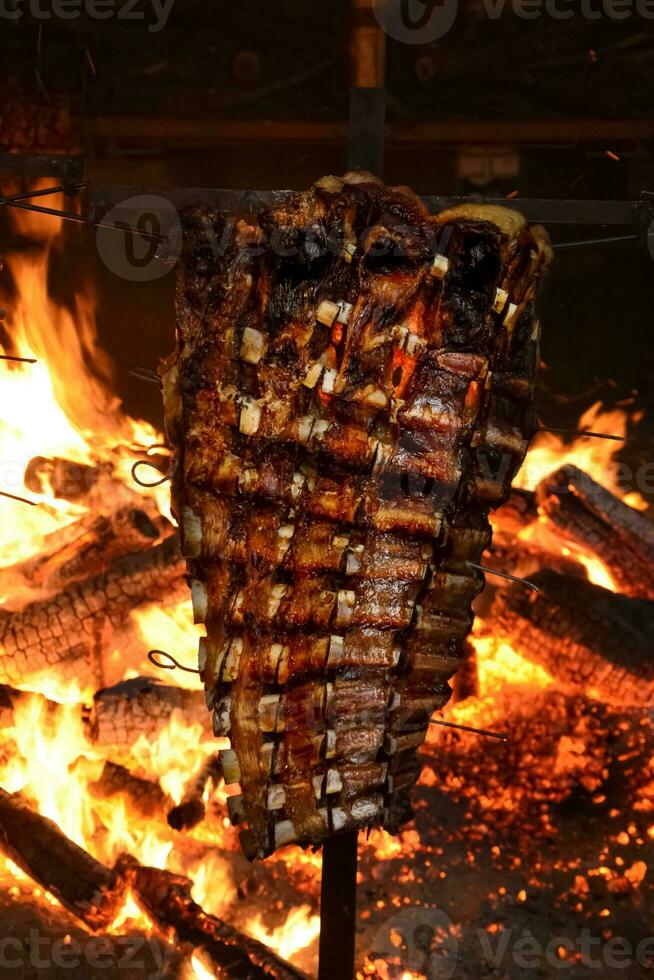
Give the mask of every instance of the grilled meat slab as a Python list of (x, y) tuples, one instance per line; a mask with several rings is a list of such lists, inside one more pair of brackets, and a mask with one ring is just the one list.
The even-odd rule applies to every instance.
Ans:
[(261, 858), (287, 843), (318, 844), (334, 833), (378, 824), (393, 832), (410, 817), (409, 792), (421, 771), (418, 754), (431, 714), (445, 704), (472, 619), (471, 602), (484, 585), (476, 564), (490, 540), (488, 510), (504, 501), (536, 427), (533, 401), (540, 334), (533, 306), (539, 278), (551, 255), (545, 233), (510, 210), (470, 204), (431, 217), (410, 190), (388, 188), (368, 174), (353, 173), (343, 179), (328, 177), (248, 221), (234, 222), (203, 208), (187, 213), (177, 300), (177, 350), (162, 366), (167, 433), (175, 451), (173, 501), (189, 572), (196, 620), (207, 625), (198, 658), (217, 735), (229, 734), (233, 748), (222, 755), (227, 782), (239, 782), (243, 794), (230, 800), (246, 855)]

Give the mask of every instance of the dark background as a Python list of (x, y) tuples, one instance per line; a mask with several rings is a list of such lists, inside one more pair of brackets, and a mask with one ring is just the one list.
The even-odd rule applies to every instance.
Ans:
[[(163, 31), (147, 31), (153, 20), (90, 19), (36, 21), (26, 14), (19, 22), (0, 21), (0, 76), (5, 97), (0, 108), (0, 152), (75, 152), (83, 155), (86, 176), (100, 182), (150, 186), (301, 188), (325, 173), (346, 170), (351, 10), (346, 0), (310, 3), (303, 0), (178, 0)], [(445, 38), (428, 46), (387, 42), (387, 127), (385, 180), (409, 184), (419, 193), (590, 199), (638, 199), (643, 191), (654, 190), (654, 23), (633, 15), (623, 20), (585, 19), (577, 3), (572, 20), (520, 20), (508, 6), (500, 20), (489, 20), (481, 3), (461, 3), (455, 25)], [(544, 378), (548, 391), (574, 399), (565, 407), (543, 390), (542, 412), (545, 422), (572, 425), (593, 397), (596, 382), (611, 382), (598, 390), (609, 405), (631, 399), (646, 417), (634, 430), (630, 452), (637, 459), (651, 459), (651, 422), (654, 405), (654, 365), (650, 337), (654, 291), (654, 261), (644, 240), (586, 247), (558, 253), (542, 306)], [(69, 298), (81, 277), (90, 276), (96, 287), (100, 335), (117, 364), (117, 385), (129, 411), (161, 421), (157, 387), (138, 383), (126, 372), (134, 365), (152, 367), (173, 345), (173, 276), (153, 282), (128, 283), (108, 270), (96, 255), (94, 232), (71, 226), (50, 270), (52, 292)], [(550, 226), (553, 241), (623, 234), (634, 228)], [(11, 235), (5, 220), (0, 243), (9, 248)], [(139, 0), (138, 13), (151, 10), (146, 0)]]

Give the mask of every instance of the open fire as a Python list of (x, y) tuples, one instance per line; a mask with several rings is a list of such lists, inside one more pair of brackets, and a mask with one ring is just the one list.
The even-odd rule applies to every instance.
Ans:
[[(10, 352), (37, 359), (36, 365), (5, 364), (0, 382), (0, 490), (29, 497), (37, 507), (4, 498), (0, 551), (2, 654), (0, 658), (1, 787), (56, 824), (67, 838), (109, 869), (126, 853), (141, 866), (184, 875), (193, 882), (193, 899), (211, 916), (226, 920), (303, 971), (316, 972), (320, 857), (291, 847), (253, 867), (243, 859), (228, 815), (226, 791), (212, 763), (223, 742), (212, 736), (198, 677), (180, 670), (155, 673), (146, 656), (151, 647), (171, 652), (182, 665), (194, 665), (197, 636), (169, 514), (168, 487), (142, 489), (131, 478), (131, 465), (163, 440), (153, 426), (125, 415), (113, 391), (111, 364), (98, 345), (93, 300), (81, 284), (73, 310), (56, 302), (48, 292), (48, 260), (61, 241), (57, 220), (18, 212), (17, 227), (35, 246), (5, 258), (15, 292), (6, 298)], [(495, 744), (473, 735), (433, 728), (424, 747), (425, 766), (416, 795), (416, 820), (397, 839), (376, 831), (361, 843), (362, 976), (409, 980), (426, 974), (430, 947), (407, 945), (402, 912), (441, 909), (444, 920), (424, 919), (441, 952), (439, 976), (477, 976), (501, 954), (501, 935), (542, 937), (542, 958), (552, 936), (560, 937), (551, 954), (560, 962), (585, 963), (575, 939), (586, 928), (605, 945), (614, 937), (642, 937), (654, 832), (654, 741), (648, 727), (654, 675), (651, 665), (654, 535), (642, 496), (619, 483), (612, 466), (617, 442), (541, 433), (533, 445), (511, 501), (494, 516), (495, 540), (485, 564), (509, 574), (535, 579), (542, 587), (538, 596), (494, 577), (481, 597), (468, 660), (458, 677), (446, 720), (507, 733), (510, 741)], [(169, 943), (183, 977), (216, 976), (210, 955), (172, 938), (127, 873), (128, 885), (100, 930), (105, 936), (156, 935)], [(11, 858), (0, 856), (0, 917), (8, 901), (30, 904), (61, 920), (60, 934), (83, 929), (48, 889), (35, 883)], [(605, 411), (597, 403), (580, 420), (579, 429), (624, 436), (630, 419), (624, 410)], [(508, 952), (502, 975), (523, 976)], [(446, 972), (457, 946), (458, 971)], [(612, 649), (611, 640), (624, 636), (623, 650)]]

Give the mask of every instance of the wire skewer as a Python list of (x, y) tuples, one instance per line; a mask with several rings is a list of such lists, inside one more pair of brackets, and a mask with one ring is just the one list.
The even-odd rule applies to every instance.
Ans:
[(483, 736), (505, 741), (509, 741), (509, 736), (503, 733), (499, 733), (488, 730), (473, 727), (439, 720), (430, 720), (429, 724), (450, 728), (455, 730), (459, 730)]
[(540, 427), (539, 431), (580, 436), (597, 438), (615, 441), (626, 441), (625, 437), (612, 434), (601, 433), (589, 430), (576, 430), (564, 428)]
[(0, 200), (0, 205), (47, 215), (97, 228), (101, 228), (139, 236), (153, 241), (162, 242), (166, 240), (166, 235), (148, 232), (133, 228), (128, 225), (119, 225), (70, 212), (26, 203), (15, 199)]
[(146, 460), (137, 460), (133, 465), (131, 469), (131, 475), (136, 484), (146, 489), (158, 487), (171, 479), (171, 474), (163, 474), (160, 480), (153, 482), (147, 483), (141, 480), (137, 475), (137, 471), (140, 466), (146, 466), (155, 470), (161, 474), (162, 471), (152, 461)]
[(503, 578), (522, 585), (538, 593), (540, 592), (540, 588), (534, 583), (530, 581), (510, 574), (505, 572), (499, 571), (483, 565), (471, 562), (467, 562), (471, 567), (488, 574)]
[(23, 357), (19, 356), (8, 355), (0, 354), (0, 360), (12, 361), (15, 362), (29, 363), (33, 364), (38, 362), (36, 358)]
[(150, 383), (156, 384), (161, 388), (161, 380), (157, 374), (152, 369), (140, 367), (137, 366), (128, 370), (128, 373), (139, 380)]
[[(150, 663), (154, 666), (160, 669), (172, 670), (179, 669), (185, 672), (196, 674), (201, 674), (200, 670), (196, 668), (190, 668), (180, 663), (169, 653), (165, 651), (157, 649), (149, 650), (147, 657)], [(158, 657), (166, 658), (169, 662), (159, 662)]]
[(559, 250), (605, 244), (626, 241), (633, 241), (639, 239), (639, 234), (627, 234), (629, 235), (610, 236), (610, 237), (581, 240), (559, 243), (555, 243), (551, 246), (555, 250)]
[(9, 205), (25, 201), (37, 197), (48, 196), (57, 193), (63, 193), (70, 195), (72, 191), (77, 191), (87, 186), (87, 182), (78, 182), (70, 185), (59, 185), (39, 190), (34, 190), (10, 196), (4, 198), (0, 198), (0, 205)]
[(4, 491), (0, 491), (0, 495), (7, 498), (33, 506), (38, 506), (38, 502)]

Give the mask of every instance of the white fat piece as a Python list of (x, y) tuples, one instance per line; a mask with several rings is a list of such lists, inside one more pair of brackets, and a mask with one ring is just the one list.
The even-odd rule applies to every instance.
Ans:
[(219, 757), (223, 772), (224, 781), (227, 786), (236, 784), (240, 782), (241, 776), (240, 766), (236, 752), (232, 749), (220, 750)]
[(272, 620), (276, 615), (279, 609), (282, 599), (286, 596), (289, 591), (290, 587), (282, 583), (278, 583), (272, 586), (268, 602), (268, 617)]
[(291, 486), (291, 493), (293, 500), (297, 500), (301, 494), (306, 481), (305, 475), (298, 471), (294, 471)]
[(315, 424), (317, 420), (315, 416), (311, 415), (301, 417), (298, 421), (298, 439), (301, 444), (305, 446), (308, 445)]
[(325, 788), (325, 794), (329, 795), (341, 792), (343, 787), (340, 775), (337, 769), (329, 769), (327, 772)]
[(329, 642), (328, 663), (327, 665), (330, 669), (338, 665), (342, 658), (344, 647), (344, 639), (341, 635), (331, 634)]
[(280, 708), (280, 696), (277, 694), (269, 694), (261, 697), (259, 701), (258, 711), (260, 728), (262, 732), (273, 732), (278, 729)]
[(356, 251), (356, 243), (351, 242), (347, 242), (343, 245), (342, 252), (342, 257), (346, 262), (351, 263), (354, 255)]
[(260, 331), (247, 326), (244, 330), (241, 344), (240, 353), (241, 359), (248, 363), (255, 365), (261, 361), (266, 349), (266, 338)]
[(448, 257), (442, 254), (436, 254), (432, 266), (432, 274), (438, 278), (444, 279), (449, 269), (450, 263)]
[(204, 637), (200, 637), (198, 644), (198, 669), (201, 673), (206, 669), (207, 657), (207, 639)]
[(255, 435), (259, 428), (261, 420), (261, 408), (259, 404), (256, 400), (248, 398), (244, 398), (241, 410), (239, 425), (239, 430), (242, 434), (250, 436)]
[(309, 389), (314, 389), (318, 381), (323, 370), (323, 365), (317, 361), (309, 365), (302, 384)]
[(355, 608), (356, 596), (355, 592), (351, 590), (339, 590), (337, 598), (337, 609), (336, 624), (339, 626), (346, 625), (352, 617)]
[(278, 848), (293, 843), (297, 840), (297, 835), (293, 823), (289, 820), (285, 820), (275, 825), (275, 846)]
[(319, 305), (316, 314), (317, 321), (328, 327), (332, 327), (336, 320), (339, 313), (339, 304), (335, 302), (327, 300), (323, 300)]
[(332, 825), (335, 832), (339, 831), (346, 827), (348, 823), (348, 816), (346, 811), (339, 807), (333, 807), (331, 811)]
[(282, 809), (285, 805), (286, 799), (285, 787), (281, 784), (273, 784), (268, 787), (267, 804), (267, 809), (270, 811), (274, 811)]
[(206, 621), (208, 609), (208, 594), (204, 583), (194, 578), (191, 582), (191, 590), (193, 614), (195, 624), (200, 624)]
[(278, 541), (278, 560), (281, 561), (289, 550), (295, 531), (295, 524), (288, 524), (280, 526), (277, 533)]
[(333, 369), (327, 369), (324, 374), (321, 387), (323, 392), (330, 394), (334, 392), (334, 385), (337, 375), (337, 371)]
[(216, 736), (229, 734), (231, 726), (231, 707), (232, 701), (230, 695), (221, 699), (216, 706), (213, 717), (213, 729)]
[(353, 310), (353, 305), (341, 300), (338, 305), (339, 309), (339, 312), (337, 316), (337, 322), (347, 326)]
[(326, 759), (333, 758), (336, 753), (336, 742), (337, 736), (335, 730), (329, 729), (325, 732), (324, 752), (324, 756)]
[(388, 397), (382, 389), (376, 388), (364, 396), (364, 403), (371, 407), (378, 409), (382, 409), (386, 407), (388, 403)]
[(184, 507), (182, 513), (182, 522), (184, 553), (184, 557), (197, 557), (201, 554), (202, 536), (202, 525), (201, 518), (191, 507)]
[(496, 294), (493, 306), (494, 312), (501, 313), (504, 309), (509, 295), (507, 291), (499, 287), (496, 290)]
[(327, 431), (330, 427), (330, 423), (329, 420), (323, 419), (317, 419), (313, 427), (312, 436), (317, 442), (321, 441)]
[(516, 304), (509, 302), (504, 318), (503, 322), (507, 329), (512, 329), (515, 324), (518, 312), (518, 307)]

